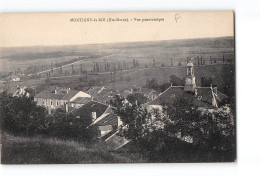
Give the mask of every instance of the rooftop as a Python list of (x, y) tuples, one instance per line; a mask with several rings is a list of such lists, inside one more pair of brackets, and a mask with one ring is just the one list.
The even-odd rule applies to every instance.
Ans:
[(74, 103), (81, 104), (85, 104), (90, 101), (91, 101), (91, 98), (85, 97), (77, 97), (76, 99), (71, 102)]
[(216, 97), (217, 102), (220, 102), (227, 98), (229, 98), (228, 97), (218, 91), (217, 90), (217, 94), (214, 93), (212, 88), (210, 87), (197, 87), (197, 95), (196, 95), (192, 92), (188, 92), (184, 91), (184, 86), (171, 86), (162, 93), (155, 99), (147, 104), (150, 105), (161, 105), (166, 102), (171, 98), (186, 98), (193, 99), (193, 103), (198, 106), (201, 107), (212, 107), (212, 101), (213, 95), (215, 99)]
[(92, 112), (96, 112), (96, 116), (97, 118), (99, 117), (107, 110), (108, 106), (102, 103), (95, 101), (91, 100), (84, 105), (78, 109), (74, 109), (72, 112), (72, 114), (82, 117), (84, 117), (91, 116)]
[(48, 88), (42, 91), (36, 95), (35, 94), (35, 98), (53, 99), (64, 100), (69, 100), (76, 95), (79, 91), (77, 90), (72, 90), (63, 88), (59, 88), (51, 87), (52, 88)]

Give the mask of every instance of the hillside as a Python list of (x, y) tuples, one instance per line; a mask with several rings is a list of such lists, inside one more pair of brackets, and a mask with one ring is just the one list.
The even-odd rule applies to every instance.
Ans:
[(56, 139), (50, 138), (32, 137), (34, 138), (19, 137), (15, 137), (8, 134), (2, 135), (2, 159), (1, 157), (2, 164), (69, 164), (100, 163), (129, 163), (133, 162), (130, 158), (109, 152), (104, 149), (101, 149), (97, 147), (88, 148), (82, 144), (72, 141), (64, 141)]
[(0, 47), (1, 57), (5, 58), (23, 60), (28, 60), (32, 58), (37, 59), (54, 57), (69, 56), (82, 55), (87, 54), (91, 52), (113, 52), (116, 50), (120, 50), (125, 49), (130, 50), (134, 49), (141, 50), (147, 48), (153, 48), (153, 49), (157, 48), (178, 47), (192, 47), (196, 46), (196, 47), (219, 48), (229, 48), (234, 49), (234, 37), (221, 37), (219, 38), (211, 38), (193, 39), (173, 40), (169, 40), (146, 42), (136, 42), (118, 43), (96, 44), (76, 45), (54, 46), (38, 46), (18, 47), (8, 48), (4, 47)]
[[(87, 59), (81, 63), (87, 72), (92, 69), (93, 62), (104, 62), (104, 60), (111, 62), (127, 62), (131, 63), (133, 59), (137, 59), (141, 65), (145, 65), (150, 66), (155, 59), (158, 65), (164, 64), (169, 65), (172, 59), (175, 65), (180, 61), (185, 62), (187, 57), (195, 57), (199, 56), (208, 61), (210, 56), (219, 60), (221, 60), (224, 54), (226, 59), (234, 59), (234, 37), (222, 37), (220, 38), (191, 39), (179, 40), (167, 40), (163, 41), (141, 42), (114, 43), (104, 44), (72, 45), (74, 46), (46, 46), (24, 47), (4, 48), (0, 48), (0, 64), (0, 71), (12, 71), (18, 68), (24, 70), (31, 66), (36, 66), (45, 65), (47, 69), (51, 63), (63, 62), (75, 59), (81, 56), (87, 57)], [(110, 56), (105, 58), (104, 56)]]

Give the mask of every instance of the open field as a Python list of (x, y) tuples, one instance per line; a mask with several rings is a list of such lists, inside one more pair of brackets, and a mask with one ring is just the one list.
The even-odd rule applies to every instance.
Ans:
[[(105, 61), (110, 62), (125, 62), (131, 65), (132, 60), (134, 59), (139, 61), (141, 66), (152, 67), (152, 61), (155, 60), (158, 67), (162, 64), (166, 66), (171, 66), (171, 58), (173, 62), (175, 66), (180, 62), (185, 63), (187, 57), (202, 57), (204, 60), (209, 62), (210, 56), (218, 61), (222, 61), (223, 56), (228, 60), (234, 60), (234, 39), (231, 37), (224, 37), (220, 38), (197, 39), (183, 40), (164, 41), (148, 42), (119, 43), (105, 44), (95, 44), (89, 45), (67, 46), (31, 47), (13, 48), (0, 48), (0, 72), (4, 72), (13, 71), (18, 68), (25, 71), (29, 66), (34, 67), (39, 67), (44, 65), (49, 69), (51, 64), (59, 63), (75, 59), (81, 56), (90, 58), (74, 65), (75, 72), (79, 72), (79, 65), (81, 63), (84, 71), (89, 71), (93, 70), (93, 62), (98, 62), (101, 66), (104, 65)], [(63, 71), (71, 71), (71, 66), (67, 66), (69, 67), (63, 68)], [(57, 71), (50, 74), (57, 75)], [(105, 58), (104, 56), (110, 56)]]
[[(131, 70), (118, 71), (113, 73), (113, 81), (111, 82), (111, 72), (104, 72), (97, 74), (70, 75), (64, 76), (66, 75), (51, 78), (48, 85), (45, 78), (35, 79), (28, 79), (21, 82), (6, 82), (0, 84), (0, 89), (7, 90), (13, 92), (17, 89), (16, 86), (36, 87), (36, 93), (42, 90), (49, 85), (65, 87), (69, 87), (73, 89), (77, 89), (80, 87), (89, 87), (95, 85), (107, 86), (108, 87), (119, 90), (123, 90), (133, 86), (141, 87), (145, 86), (146, 82), (152, 79), (156, 79), (159, 84), (161, 84), (169, 82), (169, 76), (174, 75), (182, 79), (186, 76), (186, 66), (175, 66), (171, 67), (144, 68), (142, 68)], [(197, 86), (201, 86), (201, 77), (211, 77), (213, 81), (213, 84), (217, 86), (219, 90), (223, 93), (226, 86), (230, 87), (235, 85), (235, 68), (233, 64), (214, 64), (210, 65), (198, 65), (194, 66)]]
[[(168, 82), (169, 82), (169, 76), (171, 75), (175, 75), (181, 79), (185, 78), (186, 74), (186, 66), (182, 67), (176, 67), (178, 66), (174, 67), (162, 67), (158, 68), (148, 69), (139, 70), (127, 73), (124, 74), (123, 77), (130, 77), (131, 79), (126, 82), (126, 84), (131, 85), (144, 86), (147, 80), (153, 79), (154, 78), (161, 84)], [(229, 73), (234, 73), (234, 69), (232, 65), (228, 64), (221, 64), (217, 65), (210, 65), (196, 66), (194, 67), (196, 80), (196, 82), (200, 87), (200, 81), (201, 77), (212, 77), (216, 82), (216, 84), (220, 81), (215, 79), (219, 77), (219, 76), (223, 74), (223, 76), (228, 74)], [(119, 72), (117, 76), (121, 75)], [(218, 73), (220, 74), (215, 74)]]
[(72, 164), (95, 163), (128, 163), (134, 162), (129, 158), (118, 154), (112, 153), (103, 149), (95, 147), (87, 147), (83, 144), (78, 143), (73, 141), (64, 141), (56, 139), (50, 138), (33, 137), (29, 138), (23, 137), (15, 137), (5, 133), (2, 137), (2, 154), (2, 164)]

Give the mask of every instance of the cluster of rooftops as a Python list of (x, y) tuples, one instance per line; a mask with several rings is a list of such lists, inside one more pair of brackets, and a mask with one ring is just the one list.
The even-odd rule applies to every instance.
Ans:
[[(66, 112), (70, 112), (78, 118), (92, 117), (92, 122), (90, 126), (96, 125), (98, 129), (101, 137), (107, 136), (108, 132), (110, 134), (113, 130), (115, 133), (121, 123), (120, 118), (115, 114), (114, 114), (112, 109), (108, 102), (109, 99), (113, 98), (113, 95), (118, 95), (118, 91), (110, 90), (106, 87), (92, 88), (86, 91), (73, 90), (66, 88), (51, 87), (46, 89), (35, 95), (35, 100), (38, 104), (46, 107), (51, 114), (51, 110), (58, 108), (65, 108)], [(170, 99), (179, 98), (187, 98), (192, 99), (193, 103), (199, 107), (212, 108), (217, 108), (221, 102), (225, 101), (228, 97), (217, 90), (217, 88), (212, 86), (208, 87), (200, 87), (191, 84), (195, 84), (194, 70), (192, 70), (193, 64), (187, 63), (187, 83), (183, 86), (171, 86), (162, 93), (158, 93), (154, 90), (140, 89), (136, 89), (134, 92), (133, 89), (124, 90), (121, 95), (125, 96), (136, 92), (140, 92), (144, 94), (149, 97), (149, 102), (143, 105), (152, 108), (157, 108)], [(194, 76), (194, 81), (193, 83), (188, 79), (193, 79)], [(151, 99), (150, 94), (154, 94)], [(101, 101), (105, 96), (105, 101)], [(112, 138), (110, 136), (108, 139)]]

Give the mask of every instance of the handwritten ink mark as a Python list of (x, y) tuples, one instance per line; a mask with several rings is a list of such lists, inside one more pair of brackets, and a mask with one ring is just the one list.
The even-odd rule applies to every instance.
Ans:
[(175, 15), (175, 22), (178, 23), (178, 19), (180, 19), (181, 18), (178, 13), (176, 14)]

